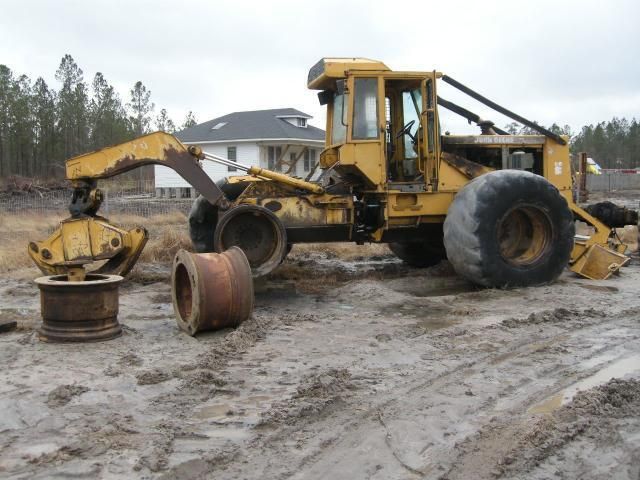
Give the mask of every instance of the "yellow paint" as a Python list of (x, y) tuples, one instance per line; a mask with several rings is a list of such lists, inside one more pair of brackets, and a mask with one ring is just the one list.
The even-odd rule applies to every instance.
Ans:
[(87, 265), (100, 260), (117, 259), (110, 266), (109, 273), (117, 274), (127, 271), (132, 267), (147, 241), (147, 232), (142, 228), (137, 228), (127, 231), (108, 223), (106, 219), (90, 217), (75, 218), (62, 221), (59, 228), (44, 241), (32, 242), (28, 248), (29, 255), (43, 273), (50, 275), (58, 273), (65, 273), (69, 268)]
[(147, 164), (154, 163), (162, 164), (168, 160), (167, 152), (172, 151), (188, 153), (188, 149), (172, 135), (162, 132), (155, 132), (115, 146), (105, 148), (66, 160), (66, 178), (71, 181), (86, 178), (98, 179), (110, 177)]
[(324, 192), (324, 189), (319, 185), (292, 177), (282, 173), (272, 171), (253, 166), (249, 168), (248, 174), (271, 180), (300, 189), (306, 190), (313, 193), (320, 194)]
[(380, 142), (360, 141), (359, 142), (349, 143), (339, 146), (339, 152), (340, 164), (338, 168), (340, 172), (347, 174), (353, 174), (362, 176), (366, 181), (368, 187), (382, 190), (386, 174), (386, 170), (383, 166), (383, 160)]
[[(383, 226), (370, 233), (367, 240), (381, 241), (386, 230), (443, 222), (455, 194), (476, 176), (492, 170), (488, 167), (473, 168), (443, 160), (437, 103), (437, 80), (443, 75), (439, 72), (391, 71), (383, 62), (362, 58), (326, 58), (310, 70), (308, 88), (336, 90), (337, 80), (346, 80), (346, 141), (330, 146), (332, 105), (328, 106), (326, 147), (319, 159), (321, 168), (332, 168), (344, 177), (352, 179), (353, 193), (334, 195), (318, 184), (254, 166), (249, 168), (248, 175), (228, 178), (230, 183), (246, 182), (248, 186), (232, 204), (243, 203), (261, 205), (276, 201), (281, 206), (273, 212), (288, 226), (356, 225), (353, 194), (381, 204), (384, 215)], [(571, 257), (571, 269), (584, 275), (604, 275), (603, 264), (610, 271), (614, 256), (620, 254), (608, 248), (610, 229), (578, 207), (572, 200), (572, 182), (568, 146), (538, 135), (498, 136), (450, 136), (444, 145), (454, 142), (477, 149), (526, 148), (542, 153), (542, 173), (560, 192), (576, 216), (594, 227), (596, 234), (576, 242)], [(144, 228), (125, 231), (98, 217), (63, 220), (59, 229), (43, 242), (35, 242), (29, 253), (39, 267), (46, 273), (59, 273), (61, 269), (101, 259), (119, 260), (114, 268), (125, 270), (132, 266), (147, 240)], [(199, 147), (187, 147), (172, 135), (156, 132), (130, 141), (73, 158), (66, 162), (66, 178), (79, 185), (89, 179), (103, 179), (150, 163), (170, 165), (169, 161), (196, 161), (204, 156)], [(422, 104), (418, 105), (415, 153), (416, 175), (397, 167), (411, 166), (412, 152), (400, 141), (396, 142), (396, 152), (388, 159), (386, 148), (386, 115), (385, 98), (389, 98), (394, 135), (403, 125), (402, 91), (420, 89)], [(361, 140), (353, 138), (354, 87), (356, 78), (373, 78), (377, 80), (378, 138)], [(42, 249), (46, 249), (50, 258), (43, 258)], [(191, 177), (199, 178), (197, 170)]]
[(351, 223), (353, 218), (353, 200), (351, 195), (312, 195), (306, 195), (252, 198), (246, 198), (239, 202), (243, 204), (252, 203), (265, 206), (271, 202), (277, 202), (281, 206), (273, 212), (286, 225), (292, 227), (305, 227), (327, 225), (342, 225)]

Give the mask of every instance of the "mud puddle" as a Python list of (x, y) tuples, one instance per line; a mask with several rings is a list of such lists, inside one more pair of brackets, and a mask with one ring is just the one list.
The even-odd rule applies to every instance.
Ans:
[(219, 402), (209, 405), (205, 405), (195, 412), (194, 417), (203, 420), (207, 420), (211, 422), (224, 424), (229, 423), (239, 423), (246, 427), (253, 427), (258, 423), (260, 412), (265, 411), (274, 400), (275, 396), (263, 395), (254, 395), (241, 399), (236, 398), (223, 402)]
[[(58, 347), (25, 340), (25, 332), (9, 332), (1, 335), (0, 361), (5, 367), (0, 389), (0, 478), (66, 478), (83, 475), (87, 478), (211, 478), (275, 480), (285, 478), (386, 479), (435, 478), (491, 480), (501, 476), (507, 462), (525, 459), (540, 463), (569, 440), (578, 439), (562, 458), (552, 458), (538, 476), (530, 475), (530, 463), (514, 465), (511, 478), (586, 478), (637, 478), (638, 440), (611, 442), (623, 424), (626, 434), (640, 440), (640, 409), (615, 410), (610, 428), (600, 430), (599, 418), (609, 409), (601, 385), (589, 391), (594, 409), (576, 409), (585, 390), (612, 377), (640, 377), (640, 334), (637, 314), (640, 268), (632, 266), (610, 280), (586, 288), (568, 271), (555, 285), (511, 290), (477, 290), (455, 277), (447, 263), (424, 270), (413, 269), (385, 256), (371, 262), (390, 267), (387, 274), (344, 274), (344, 259), (326, 259), (326, 268), (298, 268), (294, 260), (282, 265), (283, 273), (272, 278), (265, 294), (257, 293), (255, 315), (237, 329), (189, 337), (176, 329), (166, 283), (147, 284), (158, 270), (139, 266), (143, 283), (127, 282), (121, 293), (121, 314), (129, 328), (120, 339), (103, 345)], [(15, 296), (5, 294), (3, 308), (38, 310), (37, 289), (17, 289)], [(603, 444), (617, 464), (594, 476), (587, 461), (603, 459)], [(560, 406), (549, 415), (533, 415), (527, 412), (561, 393)], [(577, 436), (587, 421), (595, 425), (591, 435)], [(18, 280), (5, 280), (0, 291), (19, 287)], [(353, 261), (359, 273), (369, 268), (368, 261)], [(628, 466), (630, 475), (616, 475)]]
[(613, 358), (609, 353), (603, 356), (594, 358), (582, 364), (586, 367), (594, 366), (603, 362), (607, 362), (606, 366), (595, 373), (575, 383), (556, 393), (552, 396), (533, 406), (527, 411), (530, 413), (550, 413), (571, 402), (578, 392), (588, 390), (598, 386), (603, 385), (613, 379), (619, 379), (640, 378), (640, 354), (634, 355), (609, 362)]
[(385, 306), (379, 309), (380, 313), (385, 316), (390, 318), (407, 319), (416, 320), (417, 322), (413, 323), (413, 327), (426, 331), (433, 331), (443, 329), (460, 323), (460, 319), (451, 313), (455, 310), (450, 306), (445, 304), (432, 302), (421, 302), (409, 301), (409, 302), (393, 304)]

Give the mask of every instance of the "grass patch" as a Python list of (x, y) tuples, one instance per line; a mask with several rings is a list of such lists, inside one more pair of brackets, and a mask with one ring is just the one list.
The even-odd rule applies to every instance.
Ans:
[(59, 220), (57, 219), (62, 217), (55, 214), (48, 216), (26, 212), (21, 214), (14, 214), (4, 213), (0, 214), (0, 273), (4, 273), (15, 270), (35, 266), (27, 253), (28, 242), (31, 240), (45, 238), (57, 227)]
[[(11, 213), (0, 214), (0, 274), (35, 266), (27, 253), (27, 248), (29, 241), (40, 241), (45, 239), (58, 227), (61, 220), (68, 217), (67, 212), (54, 212), (46, 215), (39, 213), (34, 214), (27, 212), (19, 214)], [(147, 218), (134, 215), (114, 215), (109, 218), (110, 222), (126, 229), (142, 226), (146, 227), (149, 232), (149, 240), (143, 252), (139, 261), (149, 263), (170, 263), (179, 248), (191, 249), (191, 244), (188, 233), (188, 221), (186, 215), (180, 212), (155, 215)]]

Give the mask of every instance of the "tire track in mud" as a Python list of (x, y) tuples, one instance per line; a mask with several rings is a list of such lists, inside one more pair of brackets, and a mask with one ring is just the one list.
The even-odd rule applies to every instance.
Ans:
[[(613, 379), (607, 383), (577, 394), (571, 402), (545, 415), (521, 420), (517, 422), (496, 421), (484, 426), (474, 435), (457, 446), (458, 454), (453, 465), (443, 477), (448, 479), (483, 478), (529, 478), (533, 479), (556, 478), (623, 478), (636, 479), (640, 474), (640, 441), (626, 443), (621, 438), (621, 434), (634, 434), (640, 427), (640, 381), (635, 379), (625, 380)], [(599, 471), (599, 466), (609, 463), (609, 468)], [(626, 452), (627, 462), (621, 458), (620, 451)], [(600, 443), (595, 450), (589, 443)]]
[[(470, 441), (480, 432), (497, 441), (490, 452), (496, 469), (506, 447), (498, 427), (503, 416), (505, 432), (518, 431), (519, 422), (528, 422), (524, 411), (550, 394), (589, 373), (578, 365), (607, 351), (637, 344), (638, 321), (634, 309), (621, 309), (630, 296), (606, 297), (595, 292), (584, 304), (600, 310), (560, 308), (541, 310), (534, 307), (565, 305), (582, 290), (566, 278), (555, 287), (514, 291), (467, 291), (446, 279), (443, 291), (427, 298), (420, 283), (430, 281), (428, 275), (406, 278), (359, 280), (323, 294), (292, 296), (287, 292), (263, 296), (254, 318), (236, 330), (175, 342), (172, 322), (165, 318), (153, 325), (136, 317), (124, 337), (127, 343), (103, 373), (141, 378), (146, 405), (136, 416), (115, 415), (113, 409), (95, 410), (95, 420), (80, 419), (66, 425), (78, 434), (68, 449), (29, 466), (23, 473), (44, 476), (63, 464), (105, 469), (114, 456), (133, 456), (134, 464), (119, 463), (120, 470), (108, 471), (116, 477), (182, 478), (379, 478), (465, 478), (450, 466), (458, 463), (473, 466), (469, 452), (481, 444)], [(246, 425), (246, 416), (235, 414), (225, 424), (196, 415), (204, 409), (251, 394), (256, 388), (271, 396), (259, 407), (260, 421)], [(175, 361), (149, 358), (149, 348), (136, 351), (136, 343), (173, 342), (170, 352), (193, 348), (193, 355), (179, 355)], [(145, 288), (125, 300), (130, 306), (154, 289)], [(228, 431), (242, 430), (242, 437), (224, 438)], [(425, 325), (422, 310), (431, 312)], [(393, 311), (388, 305), (411, 307)], [(492, 479), (491, 469), (481, 471)]]
[[(135, 473), (129, 472), (123, 476), (138, 475), (153, 476), (166, 469), (176, 439), (192, 437), (193, 426), (189, 421), (195, 408), (223, 390), (226, 383), (224, 369), (230, 360), (237, 358), (250, 349), (272, 329), (279, 327), (280, 321), (257, 310), (255, 315), (238, 329), (203, 339), (199, 348), (207, 344), (208, 351), (189, 362), (181, 360), (174, 364), (160, 361), (149, 365), (148, 348), (136, 349), (135, 344), (143, 340), (148, 344), (157, 339), (161, 341), (173, 340), (177, 334), (172, 327), (167, 328), (166, 313), (160, 322), (154, 309), (144, 316), (131, 315), (129, 305), (133, 299), (136, 304), (150, 292), (155, 295), (152, 288), (143, 288), (135, 292), (135, 299), (122, 296), (125, 322), (138, 326), (141, 320), (147, 323), (153, 317), (154, 326), (144, 327), (144, 331), (122, 324), (126, 334), (114, 343), (99, 344), (96, 348), (100, 353), (86, 356), (94, 360), (99, 368), (106, 356), (105, 369), (88, 375), (77, 367), (90, 386), (94, 379), (103, 375), (109, 378), (124, 376), (133, 377), (133, 382), (145, 388), (159, 386), (150, 391), (162, 389), (162, 393), (146, 398), (144, 406), (132, 415), (115, 405), (99, 407), (94, 403), (81, 407), (64, 404), (54, 413), (56, 432), (48, 432), (58, 446), (54, 448), (52, 442), (45, 453), (23, 454), (21, 462), (15, 462), (15, 451), (9, 452), (12, 458), (0, 458), (0, 471), (4, 471), (4, 465), (11, 466), (7, 474), (26, 475), (32, 478), (47, 478), (55, 472), (65, 475), (90, 473), (95, 476), (106, 471), (114, 459), (131, 465)], [(41, 360), (49, 350), (53, 359), (63, 356), (65, 349), (77, 356), (89, 347), (51, 346), (37, 343), (32, 332), (25, 334), (30, 340), (22, 348), (9, 343), (17, 353), (12, 361), (24, 365), (32, 364), (38, 367), (25, 348), (32, 351)], [(22, 450), (25, 436), (39, 436), (40, 423), (52, 423), (46, 421), (24, 425), (17, 435), (6, 435), (0, 446), (0, 453), (6, 454), (19, 439), (22, 443), (15, 447)], [(76, 379), (53, 389), (48, 396), (61, 389), (77, 389), (79, 393), (93, 394), (93, 389), (76, 383)], [(225, 444), (220, 449), (207, 455), (220, 464), (222, 457), (233, 457), (234, 449)], [(38, 390), (32, 388), (27, 391), (29, 408), (39, 408)], [(10, 341), (22, 343), (17, 334), (2, 340)], [(122, 465), (108, 473), (123, 474)], [(2, 353), (5, 360), (11, 360), (10, 351)], [(153, 332), (151, 339), (146, 335)]]
[[(180, 383), (171, 391), (165, 392), (151, 401), (155, 414), (162, 412), (164, 419), (156, 428), (157, 438), (143, 451), (134, 468), (136, 470), (147, 469), (152, 472), (167, 470), (169, 458), (174, 451), (174, 443), (176, 439), (193, 437), (197, 438), (200, 434), (195, 431), (190, 421), (195, 410), (215, 396), (228, 391), (228, 376), (224, 371), (230, 361), (243, 355), (272, 330), (278, 328), (286, 318), (276, 320), (261, 313), (259, 309), (250, 318), (234, 330), (213, 342), (209, 342), (209, 350), (192, 364), (186, 363), (178, 365), (170, 371), (161, 371), (157, 373), (179, 379)], [(210, 465), (221, 466), (236, 456), (238, 446), (225, 444), (208, 452), (203, 463), (190, 464), (190, 468), (185, 470), (185, 466), (177, 470), (184, 473), (193, 469), (200, 471)]]
[[(273, 469), (273, 460), (265, 469), (266, 478), (278, 478), (297, 471), (297, 478), (318, 478), (337, 473), (336, 478), (348, 478), (349, 470), (343, 463), (359, 466), (354, 474), (370, 471), (374, 475), (381, 471), (380, 464), (373, 464), (365, 458), (358, 460), (353, 453), (364, 443), (379, 449), (382, 442), (371, 441), (371, 437), (378, 435), (399, 465), (399, 469), (385, 472), (380, 478), (388, 478), (442, 474), (455, 459), (447, 450), (456, 449), (456, 444), (474, 434), (484, 424), (467, 425), (448, 435), (451, 439), (431, 447), (434, 456), (442, 459), (425, 468), (419, 461), (428, 449), (420, 447), (418, 455), (406, 456), (407, 446), (421, 438), (414, 438), (401, 448), (392, 448), (399, 438), (406, 437), (406, 425), (396, 420), (401, 411), (405, 417), (421, 418), (417, 407), (436, 392), (445, 392), (447, 397), (474, 399), (463, 406), (464, 416), (478, 417), (495, 408), (499, 396), (508, 398), (537, 380), (519, 374), (522, 379), (516, 383), (517, 374), (506, 371), (505, 376), (510, 379), (507, 385), (487, 392), (471, 392), (460, 387), (469, 376), (482, 376), (482, 370), (493, 368), (507, 369), (516, 358), (530, 356), (540, 349), (548, 349), (557, 343), (567, 343), (568, 339), (595, 335), (592, 331), (604, 331), (628, 324), (628, 318), (619, 318), (627, 312), (617, 312), (615, 316), (587, 309), (583, 311), (560, 311), (560, 317), (568, 315), (575, 317), (572, 321), (562, 323), (565, 319), (554, 316), (554, 310), (539, 312), (538, 316), (521, 318), (495, 326), (483, 327), (455, 337), (459, 340), (470, 335), (474, 337), (486, 330), (509, 332), (516, 338), (516, 345), (509, 344), (509, 348), (468, 361), (463, 361), (428, 380), (415, 382), (419, 374), (396, 385), (392, 397), (378, 402), (367, 399), (367, 392), (362, 392), (353, 399), (347, 400), (347, 408), (330, 411), (322, 418), (305, 419), (252, 442), (252, 449), (259, 449), (261, 457), (274, 459), (283, 453), (278, 443), (294, 432), (306, 429), (314, 431), (321, 439), (316, 448), (307, 446), (307, 454), (298, 459), (297, 468), (291, 466), (292, 457), (288, 458), (289, 468), (283, 470)], [(563, 347), (556, 352), (545, 352), (548, 357), (544, 362), (555, 365), (541, 373), (547, 376), (553, 375), (559, 379), (576, 378), (572, 365), (565, 365), (570, 348)], [(556, 332), (543, 334), (537, 332), (527, 341), (517, 341), (522, 329), (538, 329), (541, 325), (554, 327)], [(536, 389), (533, 398), (517, 399), (511, 413), (524, 411), (544, 393)], [(590, 352), (575, 361), (581, 361), (596, 356), (605, 349), (626, 344), (626, 340)], [(368, 401), (369, 405), (354, 414), (353, 406)], [(558, 388), (557, 381), (541, 391), (547, 393)], [(349, 419), (342, 417), (341, 410), (347, 410)], [(244, 469), (233, 472), (241, 476)], [(468, 346), (473, 351), (471, 338)], [(332, 435), (321, 435), (330, 430)], [(575, 318), (588, 317), (587, 321)]]

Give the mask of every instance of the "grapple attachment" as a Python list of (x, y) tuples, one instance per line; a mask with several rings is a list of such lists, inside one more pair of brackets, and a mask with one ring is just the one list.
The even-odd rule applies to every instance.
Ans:
[[(607, 279), (621, 268), (630, 262), (630, 258), (621, 253), (598, 244), (593, 244), (585, 248), (583, 254), (574, 262), (570, 265), (570, 269), (574, 272), (589, 279), (596, 280), (603, 280)], [(580, 248), (580, 242), (586, 241), (578, 236), (576, 237), (576, 247)]]

